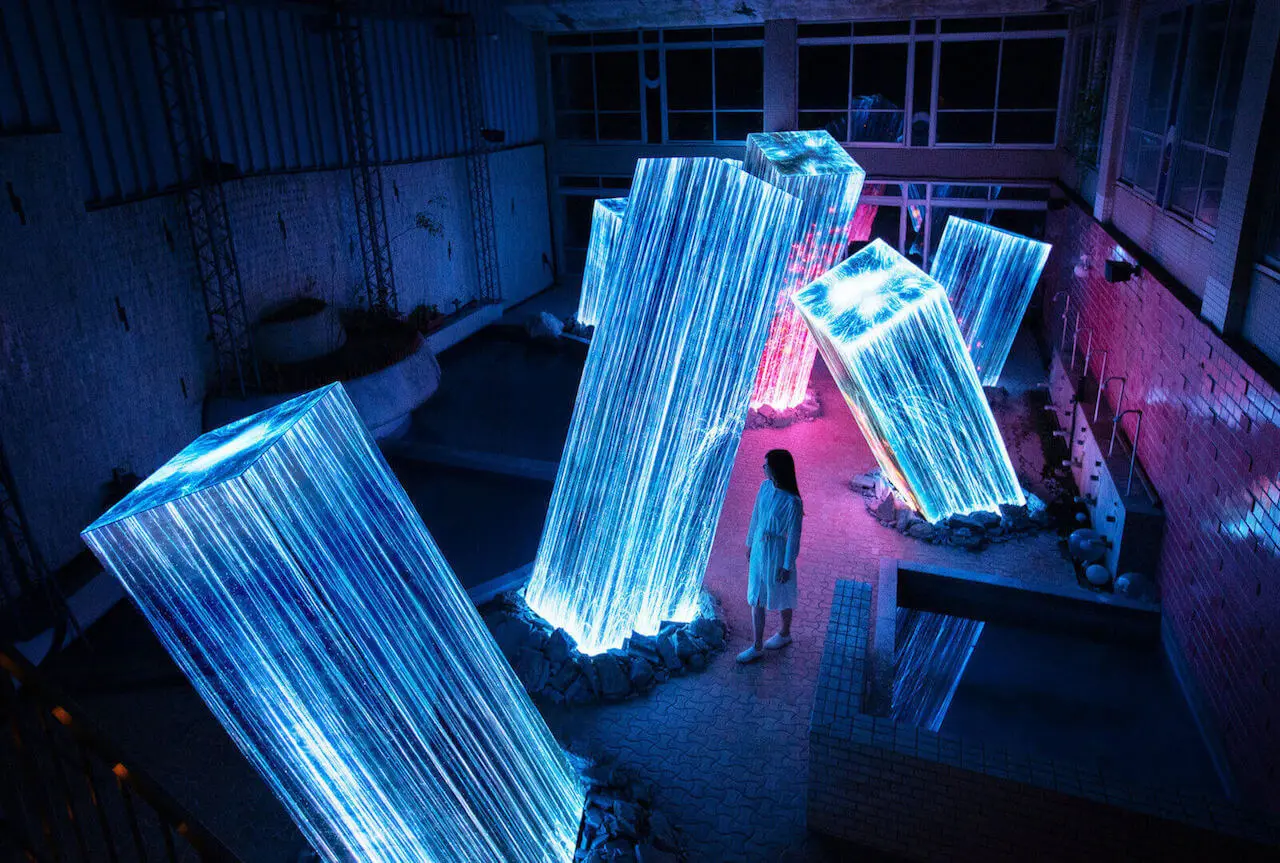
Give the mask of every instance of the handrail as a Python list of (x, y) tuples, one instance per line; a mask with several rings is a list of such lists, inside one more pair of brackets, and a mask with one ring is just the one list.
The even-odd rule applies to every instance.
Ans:
[[(11, 726), (6, 735), (27, 766), (32, 766), (34, 748), (41, 739), (24, 740), (17, 709), (21, 700), (31, 702), (53, 764), (45, 769), (44, 790), (18, 787), (19, 798), (47, 798), (44, 802), (54, 804), (53, 791), (60, 793), (62, 805), (44, 806), (39, 821), (45, 844), (53, 845), (54, 859), (76, 859), (58, 847), (53, 820), (60, 812), (80, 851), (80, 859), (96, 859), (89, 854), (87, 832), (90, 822), (76, 811), (75, 800), (67, 774), (67, 766), (79, 771), (87, 786), (87, 799), (94, 809), (97, 825), (110, 860), (148, 859), (135, 806), (135, 799), (149, 807), (161, 826), (166, 858), (174, 862), (179, 859), (172, 834), (180, 836), (202, 860), (211, 863), (242, 863), (238, 857), (142, 769), (128, 765), (133, 761), (83, 717), (83, 712), (55, 686), (49, 683), (25, 657), (9, 646), (0, 646), (0, 717)], [(127, 848), (115, 838), (93, 769), (95, 762), (114, 776), (137, 857), (127, 857)], [(65, 754), (58, 751), (54, 736), (57, 727), (64, 728), (79, 754), (79, 763), (69, 764)], [(42, 859), (30, 848), (24, 849), (32, 859)], [(35, 776), (26, 777), (31, 785), (41, 784)], [(22, 780), (16, 774), (11, 781), (18, 785)], [(50, 716), (58, 725), (48, 722)]]

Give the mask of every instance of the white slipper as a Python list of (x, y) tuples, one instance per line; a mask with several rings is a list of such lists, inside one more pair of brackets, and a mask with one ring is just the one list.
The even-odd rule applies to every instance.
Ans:
[(753, 645), (741, 652), (736, 658), (738, 663), (745, 664), (753, 662), (763, 656), (763, 651)]
[(792, 643), (792, 638), (789, 636), (785, 636), (780, 633), (777, 633), (764, 642), (764, 648), (768, 650), (777, 650), (785, 647)]

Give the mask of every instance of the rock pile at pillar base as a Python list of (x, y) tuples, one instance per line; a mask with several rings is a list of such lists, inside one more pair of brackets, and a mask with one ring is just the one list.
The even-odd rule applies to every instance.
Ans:
[(746, 429), (774, 428), (779, 429), (801, 422), (811, 422), (822, 416), (823, 412), (821, 403), (815, 391), (808, 389), (804, 400), (795, 407), (780, 411), (768, 405), (763, 405), (759, 408), (749, 410), (746, 425)]
[(868, 512), (881, 524), (913, 538), (935, 545), (952, 545), (979, 552), (991, 544), (1053, 530), (1052, 519), (1042, 500), (1024, 488), (1024, 494), (1028, 502), (1026, 506), (1001, 506), (1001, 512), (979, 512), (955, 516), (933, 523), (927, 521), (901, 501), (878, 469), (854, 477), (850, 482), (851, 488), (865, 499)]
[(528, 692), (556, 703), (580, 704), (618, 700), (645, 693), (674, 675), (705, 669), (713, 657), (725, 648), (727, 630), (716, 611), (714, 599), (704, 592), (700, 615), (690, 623), (664, 622), (656, 636), (634, 633), (622, 647), (592, 656), (580, 653), (573, 639), (563, 630), (552, 626), (528, 607), (520, 593), (513, 591), (502, 594), (481, 608), (485, 623)]
[(652, 807), (653, 791), (650, 785), (635, 778), (630, 772), (616, 765), (589, 763), (570, 755), (577, 764), (586, 790), (584, 811), (574, 863), (683, 863), (687, 858), (682, 837), (666, 817)]

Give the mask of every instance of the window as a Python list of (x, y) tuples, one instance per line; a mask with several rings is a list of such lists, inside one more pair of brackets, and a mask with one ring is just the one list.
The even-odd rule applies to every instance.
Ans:
[(883, 239), (919, 267), (927, 270), (932, 256), (940, 242), (947, 218), (954, 215), (1004, 228), (1037, 239), (1044, 239), (1049, 189), (1046, 185), (911, 183), (889, 183), (867, 180), (860, 203), (858, 220), (871, 222), (866, 239)]
[(570, 273), (581, 273), (584, 267), (589, 241), (595, 199), (626, 196), (630, 187), (631, 177), (562, 175), (558, 178), (557, 189), (563, 208), (563, 229), (562, 246), (564, 271)]
[(597, 142), (741, 142), (750, 133), (763, 130), (763, 28), (756, 27), (557, 35), (549, 38), (553, 101), (558, 139)]
[(1110, 69), (1115, 43), (1115, 23), (1110, 23), (1099, 27), (1090, 26), (1077, 35), (1074, 44), (1073, 72), (1074, 76), (1072, 107), (1067, 121), (1065, 146), (1083, 166), (1096, 166), (1104, 111), (1109, 91)]
[(1157, 204), (1211, 228), (1216, 225), (1252, 14), (1252, 2), (1220, 0), (1150, 16), (1142, 21), (1136, 55), (1121, 179), (1154, 199)]
[(800, 25), (798, 32), (798, 103), (801, 128), (825, 128), (841, 141), (862, 144), (984, 146), (1052, 146), (1055, 142), (1067, 20), (1062, 14), (981, 18)]

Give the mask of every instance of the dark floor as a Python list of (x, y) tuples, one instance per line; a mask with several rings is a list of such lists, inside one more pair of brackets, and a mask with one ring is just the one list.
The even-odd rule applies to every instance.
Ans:
[(1082, 637), (987, 623), (984, 628), (942, 725), (942, 732), (1053, 758), (1098, 766), (1108, 777), (1138, 785), (1173, 784), (1194, 787), (1210, 795), (1223, 792), (1189, 711), (1159, 644), (1100, 643)]
[[(833, 585), (845, 577), (874, 582), (881, 555), (1075, 587), (1075, 575), (1059, 551), (1057, 537), (1044, 535), (994, 546), (980, 554), (921, 544), (875, 522), (848, 485), (849, 479), (875, 463), (825, 368), (817, 368), (814, 381), (828, 411), (818, 422), (744, 433), (706, 577), (707, 586), (723, 603), (731, 634), (730, 650), (703, 673), (673, 680), (642, 699), (571, 710), (543, 706), (549, 724), (563, 744), (611, 756), (657, 785), (656, 804), (689, 838), (692, 862), (809, 863), (877, 858), (809, 834), (803, 826), (809, 715)], [(285, 863), (302, 843), (297, 830), (157, 644), (144, 620), (122, 604), (90, 630), (91, 645), (79, 644), (48, 667), (107, 733), (246, 860)], [(584, 354), (580, 345), (534, 346), (495, 327), (442, 354), (443, 387), (415, 416), (409, 440), (554, 462), (563, 447)], [(465, 584), (476, 584), (532, 561), (551, 484), (393, 459), (392, 463), (437, 541)], [(731, 655), (743, 647), (749, 626), (741, 548), (764, 451), (776, 445), (793, 449), (806, 502), (806, 523), (798, 572), (801, 598), (793, 646), (751, 667), (736, 666)], [(1045, 460), (1026, 389), (1044, 374), (1030, 340), (1020, 336), (1011, 365), (1010, 392), (998, 411), (1014, 461), (1025, 478), (1040, 477)]]

